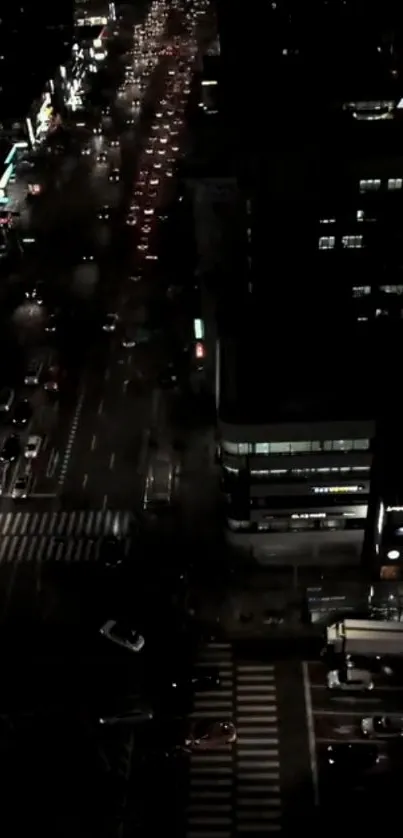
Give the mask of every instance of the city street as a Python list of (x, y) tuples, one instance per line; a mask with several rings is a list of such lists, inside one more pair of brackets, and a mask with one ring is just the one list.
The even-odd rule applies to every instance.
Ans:
[[(170, 423), (171, 394), (159, 381), (171, 358), (171, 347), (185, 338), (155, 320), (155, 303), (166, 305), (166, 283), (156, 253), (158, 212), (176, 198), (175, 162), (180, 151), (182, 121), (191, 75), (192, 50), (178, 12), (168, 18), (164, 3), (152, 3), (140, 31), (131, 18), (120, 23), (116, 51), (110, 44), (109, 72), (120, 88), (109, 103), (110, 115), (90, 106), (84, 113), (85, 128), (72, 127), (74, 151), (54, 154), (50, 143), (29, 178), (41, 185), (41, 194), (21, 206), (26, 187), (22, 181), (13, 185), (13, 207), (18, 205), (22, 257), (4, 284), (2, 381), (13, 389), (12, 408), (2, 412), (0, 448), (4, 449), (0, 514), (0, 638), (4, 683), (0, 713), (4, 731), (2, 746), (6, 773), (2, 828), (11, 835), (38, 828), (42, 835), (126, 836), (136, 828), (148, 834), (180, 814), (187, 774), (171, 770), (164, 757), (166, 707), (161, 708), (154, 662), (162, 657), (157, 679), (171, 679), (171, 667), (187, 668), (168, 631), (161, 633), (159, 623), (175, 602), (175, 589), (148, 576), (139, 587), (139, 553), (135, 523), (142, 510), (146, 472), (153, 446), (172, 444), (177, 430)], [(145, 740), (129, 726), (102, 729), (100, 715), (116, 712), (120, 699), (141, 694), (159, 709), (155, 735)], [(100, 636), (100, 627), (111, 618), (133, 619), (134, 612), (148, 645), (142, 664), (134, 665), (132, 654)], [(118, 544), (123, 577), (106, 568), (105, 556), (110, 537)], [(161, 549), (162, 534), (150, 532), (150, 552)], [(15, 431), (18, 435), (18, 452), (9, 459), (7, 446)], [(29, 405), (28, 419), (19, 424), (17, 407)], [(159, 807), (154, 808), (153, 789), (160, 774)], [(175, 303), (170, 304), (171, 321), (176, 323)], [(187, 329), (192, 333), (192, 313), (189, 308)], [(178, 452), (178, 478), (182, 455)]]

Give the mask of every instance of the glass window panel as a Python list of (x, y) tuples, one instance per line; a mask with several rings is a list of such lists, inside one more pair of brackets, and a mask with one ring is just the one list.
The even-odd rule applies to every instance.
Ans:
[(309, 441), (298, 441), (296, 442), (291, 442), (291, 452), (294, 453), (301, 453), (310, 452), (311, 450), (311, 442)]
[(340, 451), (344, 452), (347, 451), (351, 451), (353, 447), (353, 441), (351, 440), (333, 440), (332, 443), (332, 450), (335, 451)]
[(231, 455), (237, 455), (238, 453), (238, 444), (236, 443), (231, 442), (227, 441), (223, 441), (222, 443), (222, 447), (223, 451)]
[(368, 450), (369, 448), (370, 441), (367, 439), (359, 439), (353, 441), (353, 449), (356, 450)]
[(254, 447), (255, 451), (255, 454), (265, 455), (269, 454), (269, 443), (256, 443)]
[(238, 448), (238, 454), (241, 455), (246, 455), (250, 452), (251, 446), (249, 443), (239, 443)]
[(271, 442), (270, 445), (270, 454), (289, 454), (290, 450), (291, 442)]

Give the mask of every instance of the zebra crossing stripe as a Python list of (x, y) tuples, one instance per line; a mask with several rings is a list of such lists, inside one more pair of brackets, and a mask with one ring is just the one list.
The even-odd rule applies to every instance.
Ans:
[(24, 512), (18, 511), (14, 512), (0, 513), (0, 536), (18, 536), (53, 535), (64, 537), (79, 535), (90, 537), (95, 536), (102, 536), (112, 532), (123, 536), (128, 534), (130, 529), (131, 511), (91, 510), (70, 511), (63, 510), (58, 512)]
[(203, 667), (216, 666), (220, 672), (221, 686), (214, 690), (196, 692), (190, 717), (214, 719), (227, 717), (234, 720), (237, 730), (237, 740), (234, 746), (223, 745), (207, 752), (193, 752), (190, 760), (189, 773), (189, 798), (186, 819), (186, 838), (213, 838), (224, 838), (238, 834), (251, 836), (266, 833), (280, 833), (282, 812), (280, 785), (280, 768), (275, 666), (271, 664), (239, 663), (233, 661), (231, 643), (211, 643), (203, 650), (196, 667), (203, 673)]

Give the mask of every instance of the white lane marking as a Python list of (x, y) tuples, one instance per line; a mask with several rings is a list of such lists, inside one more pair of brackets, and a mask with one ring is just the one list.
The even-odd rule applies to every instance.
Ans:
[(92, 437), (91, 444), (91, 451), (94, 451), (96, 447), (97, 439), (95, 433)]
[(62, 487), (65, 481), (69, 462), (71, 455), (73, 446), (77, 432), (85, 396), (85, 388), (83, 388), (77, 403), (76, 409), (73, 418), (67, 443), (59, 475), (58, 482), (59, 487)]
[(98, 411), (98, 415), (101, 415), (103, 411), (104, 404), (104, 400), (102, 399), (99, 404)]
[(105, 511), (107, 509), (108, 503), (108, 496), (106, 493), (103, 498), (103, 500), (102, 509)]
[(114, 469), (115, 461), (115, 453), (113, 452), (110, 457), (109, 466), (110, 470), (112, 470)]
[(308, 745), (309, 749), (312, 777), (314, 796), (314, 803), (317, 808), (319, 805), (319, 794), (318, 771), (316, 752), (314, 721), (312, 703), (308, 666), (306, 662), (302, 662), (302, 668), (304, 689), (305, 705), (305, 709), (307, 721)]
[(86, 486), (88, 481), (88, 474), (86, 473), (83, 478), (82, 485), (83, 490)]

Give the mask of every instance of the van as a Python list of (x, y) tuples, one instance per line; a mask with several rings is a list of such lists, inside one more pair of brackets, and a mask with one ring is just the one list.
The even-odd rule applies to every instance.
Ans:
[(41, 376), (43, 369), (43, 363), (36, 361), (34, 361), (29, 364), (24, 377), (24, 384), (28, 386), (35, 386), (39, 385)]
[(7, 387), (0, 390), (0, 413), (8, 413), (12, 406), (15, 399), (15, 391), (11, 388)]
[(145, 488), (143, 503), (143, 508), (146, 510), (155, 511), (169, 508), (171, 502), (174, 485), (175, 471), (173, 464), (169, 458), (157, 457), (150, 463), (147, 474)]

